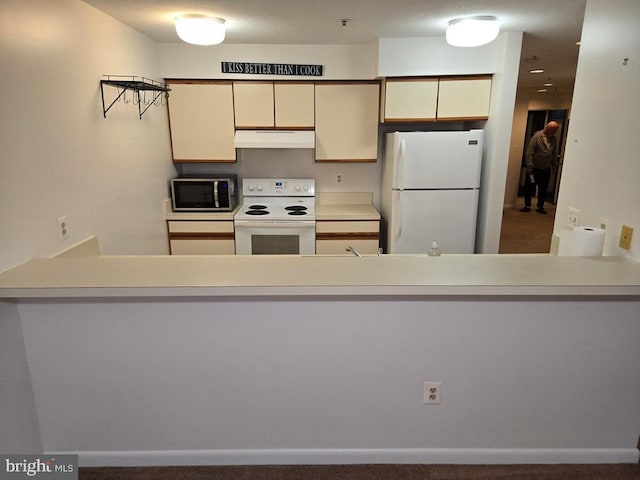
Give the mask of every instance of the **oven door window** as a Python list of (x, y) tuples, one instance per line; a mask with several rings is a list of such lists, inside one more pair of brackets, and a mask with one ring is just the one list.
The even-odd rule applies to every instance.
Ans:
[(251, 253), (255, 255), (293, 254), (300, 254), (300, 236), (296, 234), (295, 235), (275, 234), (253, 234), (251, 237)]

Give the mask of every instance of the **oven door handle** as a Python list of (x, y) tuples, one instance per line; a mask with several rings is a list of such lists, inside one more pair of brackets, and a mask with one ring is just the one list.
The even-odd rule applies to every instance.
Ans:
[(219, 194), (218, 187), (219, 181), (215, 180), (217, 181), (214, 181), (214, 204), (216, 208), (219, 208), (220, 207), (219, 200)]
[(287, 221), (283, 222), (276, 220), (271, 221), (263, 220), (244, 220), (236, 219), (234, 223), (237, 226), (243, 227), (260, 228), (266, 227), (273, 228), (275, 227), (280, 228), (298, 228), (311, 227), (315, 228), (315, 220), (305, 220)]

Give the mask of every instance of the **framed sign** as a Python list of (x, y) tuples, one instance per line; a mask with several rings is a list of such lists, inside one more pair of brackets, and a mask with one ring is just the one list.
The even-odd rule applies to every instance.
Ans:
[(323, 65), (317, 65), (298, 64), (276, 63), (259, 63), (237, 62), (221, 62), (221, 69), (222, 73), (239, 74), (272, 75), (299, 76), (312, 76), (317, 77), (323, 75)]

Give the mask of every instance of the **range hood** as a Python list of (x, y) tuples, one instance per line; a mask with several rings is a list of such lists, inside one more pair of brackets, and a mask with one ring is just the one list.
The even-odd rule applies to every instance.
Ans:
[(303, 148), (310, 149), (315, 148), (315, 131), (269, 130), (236, 130), (234, 140), (234, 146), (237, 148)]

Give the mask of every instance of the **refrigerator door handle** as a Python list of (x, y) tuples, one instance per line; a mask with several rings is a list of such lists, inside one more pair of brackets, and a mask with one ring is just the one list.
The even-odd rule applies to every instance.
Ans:
[(397, 198), (396, 199), (397, 210), (396, 211), (397, 226), (396, 233), (396, 239), (399, 239), (401, 237), (402, 233), (403, 216), (402, 215), (403, 211), (402, 204), (402, 192), (398, 190), (394, 190), (394, 194)]
[(398, 155), (397, 160), (394, 164), (395, 171), (393, 176), (396, 180), (397, 188), (402, 189), (404, 188), (404, 161), (406, 149), (406, 139), (400, 140)]

